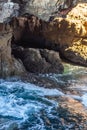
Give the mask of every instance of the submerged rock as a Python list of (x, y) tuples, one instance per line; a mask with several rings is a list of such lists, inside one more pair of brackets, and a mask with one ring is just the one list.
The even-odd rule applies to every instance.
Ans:
[(19, 128), (18, 129), (18, 124), (17, 123), (13, 123), (6, 129), (9, 130), (18, 130)]
[(85, 130), (87, 129), (87, 109), (83, 107), (83, 106), (80, 102), (68, 97), (60, 97), (59, 100), (59, 107), (58, 109), (59, 115), (61, 119), (63, 127), (67, 129), (75, 129), (80, 130), (78, 129)]

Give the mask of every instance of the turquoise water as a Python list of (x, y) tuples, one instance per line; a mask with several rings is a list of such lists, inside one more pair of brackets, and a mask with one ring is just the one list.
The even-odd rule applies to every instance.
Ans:
[[(83, 105), (85, 105), (87, 108), (87, 101), (86, 103), (87, 97), (87, 76), (86, 68), (78, 67), (74, 67), (70, 65), (66, 64), (65, 66), (65, 70), (64, 74), (60, 75), (53, 74), (47, 75), (42, 75), (42, 77), (45, 77), (58, 83), (59, 84), (70, 83), (69, 89), (73, 89), (76, 91), (81, 90), (82, 94), (81, 96), (79, 95), (68, 95), (63, 92), (58, 90), (58, 88), (52, 87), (55, 89), (51, 89), (38, 86), (35, 85), (27, 82), (24, 82), (19, 79), (14, 78), (12, 79), (5, 79), (7, 80), (0, 79), (0, 130), (59, 130), (57, 129), (61, 128), (61, 122), (58, 111), (58, 102), (55, 100), (53, 100), (53, 97), (66, 96), (70, 96), (74, 98), (80, 99)], [(52, 98), (47, 98), (47, 97), (51, 97)], [(64, 127), (63, 130), (66, 130)]]

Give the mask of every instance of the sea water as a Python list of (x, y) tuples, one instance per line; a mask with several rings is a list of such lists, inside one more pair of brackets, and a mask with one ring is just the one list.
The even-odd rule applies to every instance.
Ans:
[[(9, 78), (11, 79), (0, 79), (0, 130), (59, 130), (57, 129), (61, 126), (61, 122), (60, 120), (58, 110), (57, 112), (58, 106), (58, 101), (54, 100), (53, 96), (54, 97), (65, 96), (69, 96), (77, 100), (80, 100), (82, 104), (86, 107), (87, 107), (87, 87), (86, 68), (77, 67), (73, 67), (72, 69), (72, 66), (66, 65), (64, 74), (60, 75), (61, 74), (54, 74), (42, 75), (44, 78), (44, 76), (56, 82), (58, 82), (58, 84), (63, 83), (67, 83), (71, 82), (70, 86), (71, 90), (72, 88), (77, 91), (77, 90), (81, 90), (82, 94), (80, 95), (72, 95), (66, 94), (58, 89), (54, 87), (50, 89), (48, 88), (41, 87), (34, 84), (32, 84), (28, 82), (24, 82), (19, 79), (15, 78), (16, 79)], [(52, 98), (47, 98), (50, 97)]]
[(54, 126), (58, 124), (53, 123), (52, 125), (46, 126), (46, 119), (49, 120), (55, 120), (59, 122), (59, 118), (56, 109), (58, 105), (58, 103), (52, 100), (47, 99), (46, 96), (56, 96), (63, 95), (63, 93), (56, 89), (48, 89), (42, 88), (33, 84), (27, 83), (25, 83), (21, 81), (12, 81), (0, 80), (0, 118), (1, 116), (0, 124), (0, 128), (1, 130), (6, 129), (8, 130), (10, 125), (13, 123), (15, 123), (19, 126), (16, 127), (19, 129), (28, 130), (40, 130), (51, 129), (55, 129)]

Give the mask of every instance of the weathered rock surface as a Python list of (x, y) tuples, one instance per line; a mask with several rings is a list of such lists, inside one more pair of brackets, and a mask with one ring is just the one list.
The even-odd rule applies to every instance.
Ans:
[[(62, 56), (69, 61), (70, 61), (78, 65), (80, 65), (87, 66), (87, 33), (87, 14), (86, 16), (87, 10), (87, 3), (79, 4), (68, 13), (67, 18), (55, 18), (54, 21), (49, 23), (41, 21), (38, 27), (38, 32), (40, 32), (36, 35), (40, 34), (40, 37), (45, 39), (41, 41), (46, 41), (41, 45), (44, 45), (46, 47), (50, 46), (50, 49), (57, 50), (59, 50), (61, 55)], [(35, 31), (35, 27), (33, 31), (34, 33)], [(34, 28), (34, 23), (33, 26)], [(32, 19), (31, 20), (32, 22)], [(40, 28), (41, 27), (43, 28)]]
[(4, 0), (0, 1), (0, 77), (5, 77), (15, 75), (20, 75), (24, 73), (25, 71), (24, 67), (23, 66), (21, 61), (19, 60), (17, 60), (12, 56), (11, 51), (11, 42), (12, 34), (12, 30), (9, 23), (12, 17), (17, 16), (18, 16), (19, 5), (16, 3), (14, 3), (9, 0)]
[[(87, 5), (86, 3), (84, 4), (78, 4), (74, 9), (73, 7), (72, 11), (68, 14), (66, 19), (60, 19), (62, 18), (58, 19), (60, 18), (54, 20), (56, 23), (58, 27), (56, 32), (58, 35), (54, 35), (52, 38), (49, 36), (53, 41), (54, 39), (56, 43), (60, 43), (60, 51), (62, 55), (63, 56), (70, 61), (79, 65), (82, 65), (87, 66)], [(46, 35), (48, 36), (47, 33)], [(55, 36), (55, 38), (53, 37)]]
[(57, 7), (55, 6), (57, 2), (57, 0), (52, 1), (54, 0), (41, 0), (43, 1), (37, 0), (33, 0), (35, 1), (31, 0), (26, 2), (26, 7), (24, 8), (24, 12), (27, 13), (33, 14), (44, 20), (49, 20), (49, 19), (51, 15), (51, 13), (56, 11)]
[[(86, 37), (87, 33), (87, 17), (86, 12), (87, 8), (87, 4), (86, 3), (84, 4), (79, 4), (68, 13), (67, 18), (56, 18), (51, 22), (46, 22), (33, 15), (29, 15), (22, 17), (14, 18), (11, 23), (14, 33), (13, 31), (12, 49), (15, 43), (17, 47), (18, 46), (22, 46), (23, 47), (24, 51), (20, 51), (24, 53), (22, 55), (20, 52), (20, 56), (18, 56), (23, 62), (26, 67), (27, 70), (32, 72), (37, 72), (35, 71), (42, 72), (56, 72), (54, 71), (59, 72), (59, 67), (58, 70), (54, 69), (52, 69), (53, 65), (52, 62), (49, 62), (51, 67), (47, 67), (49, 66), (46, 60), (47, 60), (46, 56), (44, 54), (44, 58), (42, 58), (41, 51), (45, 54), (46, 53), (44, 49), (55, 50), (60, 52), (61, 56), (62, 56), (69, 61), (70, 61), (79, 65), (87, 66), (87, 53), (86, 55), (87, 50), (86, 41), (87, 41)], [(36, 64), (35, 59), (36, 59), (34, 55), (34, 62), (32, 62), (32, 58), (30, 56), (30, 52), (31, 52), (29, 48), (39, 48), (43, 49), (43, 51), (38, 49), (34, 50), (33, 53), (37, 54), (36, 55), (40, 54), (41, 58), (37, 56), (40, 59)], [(37, 67), (36, 71), (34, 67), (32, 67), (32, 71), (29, 68), (30, 64), (31, 61), (32, 66), (34, 63)], [(15, 55), (16, 55), (16, 49), (14, 53), (14, 51), (11, 52)], [(56, 67), (57, 65), (56, 58), (54, 58), (55, 60)], [(24, 54), (27, 58), (23, 58)], [(48, 55), (51, 55), (50, 50)], [(30, 61), (29, 64), (25, 64), (29, 61)], [(2, 25), (1, 27), (2, 31), (3, 31)], [(26, 50), (26, 53), (23, 52), (25, 52), (24, 50)], [(45, 61), (44, 63), (44, 59), (45, 57)], [(60, 65), (60, 61), (59, 59), (59, 63)], [(42, 68), (38, 67), (41, 66)], [(42, 67), (45, 66), (46, 68)], [(79, 12), (76, 11), (79, 10)], [(54, 52), (55, 54), (57, 53), (55, 52)], [(18, 53), (19, 54), (20, 50)], [(36, 65), (38, 64), (39, 66)], [(61, 71), (61, 66), (60, 69)]]
[[(87, 10), (87, 4), (85, 3), (81, 4), (79, 4), (68, 13), (67, 18), (56, 18), (51, 22), (46, 22), (32, 15), (30, 15), (26, 17), (22, 17), (16, 18), (14, 23), (15, 27), (14, 32), (14, 41), (19, 45), (26, 47), (43, 48), (48, 49), (59, 51), (62, 57), (63, 57), (69, 61), (70, 61), (78, 65), (80, 65), (87, 66), (87, 27), (87, 14), (86, 16)], [(19, 29), (16, 29), (17, 28)]]
[(78, 0), (53, 0), (55, 1), (51, 0), (16, 0), (16, 2), (17, 2), (21, 5), (22, 9), (21, 14), (25, 14), (27, 13), (32, 14), (39, 17), (40, 18), (46, 21), (47, 21), (49, 20), (51, 16), (57, 15), (60, 16), (65, 15), (61, 13), (60, 15), (60, 12), (64, 9), (71, 8), (75, 6), (78, 2)]
[(0, 23), (4, 23), (2, 22), (8, 23), (11, 19), (11, 18), (15, 16), (15, 17), (18, 16), (19, 12), (19, 5), (16, 3), (11, 2), (11, 0), (4, 0), (0, 1)]
[(59, 54), (57, 52), (45, 49), (28, 48), (19, 47), (17, 47), (17, 46), (13, 48), (13, 53), (16, 58), (20, 58), (22, 61), (25, 67), (28, 72), (39, 73), (62, 73), (64, 69), (64, 68), (59, 57)]
[[(49, 23), (38, 19), (38, 18), (34, 16), (22, 17), (16, 18), (13, 22), (13, 31), (14, 29), (12, 44), (12, 54), (11, 53), (11, 47), (10, 42), (12, 35), (12, 30), (9, 30), (9, 25), (6, 25), (2, 23), (0, 25), (0, 76), (6, 77), (7, 76), (16, 75), (21, 74), (25, 72), (25, 70), (21, 63), (19, 61), (21, 60), (28, 71), (31, 72), (38, 73), (36, 72), (43, 73), (62, 73), (63, 71), (63, 67), (61, 63), (61, 61), (59, 57), (59, 53), (68, 60), (69, 60), (76, 64), (81, 65), (87, 66), (87, 21), (87, 16), (86, 12), (87, 8), (87, 4), (80, 4), (72, 10), (67, 16), (68, 17), (64, 19), (62, 18), (55, 18), (54, 21), (50, 22)], [(73, 130), (77, 129), (77, 130), (81, 129), (86, 130), (87, 128), (87, 111), (82, 105), (80, 102), (73, 99), (67, 98), (65, 96), (58, 99), (59, 104), (58, 111), (59, 115), (61, 118), (61, 128), (66, 129), (73, 129)], [(65, 84), (65, 86), (61, 85), (61, 86), (56, 82), (51, 81), (47, 80), (44, 78), (40, 79), (36, 77), (35, 76), (35, 80), (33, 77), (31, 82), (38, 82), (37, 84), (51, 88), (55, 85), (57, 89), (59, 86), (61, 90), (61, 88), (69, 85)], [(77, 8), (81, 12), (77, 13)], [(12, 56), (13, 53), (16, 58), (16, 59)], [(30, 77), (30, 81), (31, 79), (32, 75), (31, 73)], [(60, 52), (55, 52), (54, 50), (58, 51)], [(15, 124), (14, 126), (13, 124), (14, 128), (16, 128)]]
[[(20, 58), (23, 62), (25, 67), (29, 72), (42, 73), (62, 73), (63, 71), (63, 66), (59, 57), (59, 56), (58, 52), (56, 52), (49, 50), (44, 50), (47, 49), (53, 49), (54, 43), (51, 42), (46, 40), (43, 35), (43, 32), (42, 32), (45, 25), (47, 28), (48, 23), (39, 19), (36, 17), (32, 15), (27, 16), (29, 17), (24, 17), (14, 18), (12, 22), (12, 26), (14, 31), (13, 35), (12, 46), (12, 51), (13, 55), (17, 58)], [(37, 48), (41, 48), (42, 49), (37, 49)], [(32, 48), (34, 49), (29, 49)]]
[(23, 74), (25, 71), (25, 70), (20, 60), (18, 62), (11, 54), (11, 45), (12, 31), (9, 25), (8, 23), (8, 25), (4, 25), (2, 22), (0, 25), (0, 77), (4, 77), (8, 76), (17, 75)]

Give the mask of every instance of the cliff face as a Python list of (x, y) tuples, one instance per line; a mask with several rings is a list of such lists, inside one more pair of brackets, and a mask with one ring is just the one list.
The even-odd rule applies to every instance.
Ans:
[(23, 66), (21, 61), (19, 59), (19, 61), (14, 58), (11, 54), (11, 40), (10, 40), (12, 36), (11, 32), (7, 33), (9, 34), (3, 34), (3, 36), (0, 35), (0, 77), (5, 77), (15, 75), (20, 75), (21, 74), (22, 75), (23, 74), (25, 70)]
[(12, 34), (12, 30), (10, 26), (9, 21), (12, 19), (10, 18), (17, 15), (17, 11), (19, 8), (20, 7), (16, 4), (14, 4), (11, 2), (3, 1), (5, 2), (1, 1), (0, 2), (0, 77), (8, 77), (6, 76), (16, 75), (24, 73), (25, 70), (21, 62), (21, 61), (16, 60), (12, 55), (11, 52), (11, 42)]
[[(33, 15), (29, 15), (28, 17), (24, 17), (14, 18), (12, 22), (12, 27), (14, 31), (13, 32), (12, 49), (12, 53), (16, 58), (20, 58), (22, 61), (25, 67), (29, 72), (42, 73), (62, 73), (63, 71), (63, 66), (59, 57), (59, 53), (54, 51), (55, 50), (48, 50), (52, 48), (51, 42), (46, 39), (43, 34), (43, 29), (45, 25), (47, 28), (48, 23), (43, 21), (37, 17)], [(54, 46), (54, 43), (53, 44)]]
[[(16, 0), (17, 3), (13, 3), (9, 1), (9, 2), (1, 4), (1, 12), (0, 34), (1, 58), (1, 70), (5, 71), (7, 76), (13, 73), (18, 73), (14, 70), (18, 70), (21, 66), (21, 72), (24, 72), (24, 67), (23, 69), (22, 63), (23, 63), (27, 71), (31, 72), (40, 73), (62, 73), (63, 71), (63, 66), (59, 57), (59, 53), (64, 58), (73, 63), (80, 65), (87, 66), (87, 13), (87, 5), (86, 3), (82, 3), (75, 6), (77, 3), (77, 1), (73, 1), (73, 3), (65, 1), (59, 3), (55, 0), (55, 2), (47, 1), (41, 2), (41, 5), (38, 1), (33, 1), (33, 3), (30, 1), (21, 1)], [(14, 16), (18, 16), (18, 14), (20, 14), (20, 8), (22, 8), (23, 8), (25, 14), (27, 9), (28, 13), (33, 10), (33, 12), (35, 8), (33, 8), (36, 5), (37, 10), (38, 8), (43, 6), (43, 9), (48, 6), (51, 10), (51, 6), (55, 9), (54, 5), (51, 4), (57, 3), (57, 8), (58, 7), (60, 7), (60, 5), (64, 4), (64, 8), (61, 6), (61, 10), (58, 10), (60, 15), (61, 13), (65, 15), (66, 14), (66, 10), (68, 10), (67, 14), (66, 18), (59, 17), (55, 17), (52, 21), (48, 22), (45, 21), (33, 15), (27, 14), (19, 17), (11, 18)], [(39, 10), (37, 15), (39, 16), (41, 15), (45, 20), (45, 16), (46, 16), (48, 19), (50, 15), (42, 15), (43, 11)], [(19, 59), (23, 62), (21, 63), (13, 58), (13, 54), (16, 58), (17, 59)], [(3, 63), (5, 67), (6, 65), (8, 69), (8, 71), (3, 68)], [(6, 13), (2, 10), (5, 10), (5, 5), (6, 7), (7, 15), (5, 15)], [(47, 12), (53, 13), (48, 9), (47, 11), (45, 8), (46, 14)], [(32, 8), (29, 8), (28, 9), (28, 5), (33, 7)], [(25, 3), (25, 6), (23, 7), (23, 3)], [(16, 61), (19, 65), (15, 64)], [(69, 7), (73, 8), (69, 10)], [(40, 11), (42, 13), (39, 15)]]
[[(23, 45), (22, 49), (23, 48), (22, 50), (20, 49), (21, 47), (16, 46), (16, 49), (13, 48), (15, 48), (13, 42), (17, 41), (16, 42), (19, 43), (20, 40), (26, 44), (26, 42), (31, 42), (31, 38), (35, 38), (34, 42), (40, 43), (38, 42), (41, 41), (42, 41), (40, 36), (36, 35), (38, 31), (39, 23), (39, 19), (36, 17), (33, 18), (33, 15), (29, 21), (29, 25), (27, 25), (27, 18), (23, 18), (23, 17), (19, 18), (15, 18), (20, 20), (18, 21), (11, 18), (18, 15), (19, 11), (19, 7), (17, 3), (15, 3), (15, 4), (9, 1), (7, 2), (3, 2), (2, 0), (1, 7), (1, 12), (0, 31), (0, 47), (1, 51), (0, 58), (0, 76), (4, 77), (14, 75), (20, 75), (24, 73), (25, 73), (25, 69), (28, 71), (30, 72), (41, 73), (52, 73), (50, 72), (57, 73), (62, 73), (63, 71), (63, 66), (59, 57), (59, 54), (53, 51), (45, 50), (45, 48), (41, 49), (35, 49), (38, 48), (36, 44), (36, 48), (34, 49), (30, 49), (30, 46), (27, 46), (27, 50)], [(28, 39), (27, 31), (29, 35), (30, 33), (30, 40)], [(14, 41), (11, 39), (15, 38), (15, 41)], [(11, 42), (12, 44), (12, 51), (11, 48)], [(16, 58), (16, 60), (13, 56), (13, 54)], [(43, 41), (44, 43), (44, 39), (42, 36)], [(25, 67), (25, 68), (24, 70), (23, 63)], [(23, 34), (25, 33), (23, 32), (26, 32), (24, 36)], [(41, 42), (41, 46), (43, 46), (42, 44)], [(5, 8), (5, 6), (6, 7), (6, 11)], [(23, 40), (22, 37), (22, 35), (23, 36)], [(15, 56), (16, 53), (17, 56)], [(18, 24), (16, 23), (19, 22)], [(34, 32), (34, 36), (33, 34)], [(4, 11), (5, 10), (5, 13)], [(34, 29), (36, 30), (33, 30)], [(27, 38), (27, 41), (26, 40)], [(38, 39), (40, 40), (37, 40)], [(52, 60), (53, 59), (55, 60)]]
[(68, 14), (66, 18), (59, 17), (55, 17), (53, 21), (49, 22), (46, 22), (32, 15), (31, 15), (27, 17), (20, 17), (15, 19), (15, 24), (16, 28), (20, 28), (18, 30), (14, 30), (14, 39), (15, 43), (24, 47), (42, 48), (47, 49), (55, 50), (60, 52), (60, 55), (69, 61), (79, 65), (87, 66), (87, 4), (85, 3), (81, 4), (79, 4), (71, 10)]
[[(56, 33), (57, 34), (55, 38), (53, 37), (55, 36), (51, 37), (52, 40), (55, 40), (56, 43), (60, 43), (60, 51), (62, 56), (72, 62), (78, 64), (82, 65), (87, 66), (87, 5), (86, 3), (84, 4), (79, 4), (69, 12), (66, 19), (58, 18), (59, 19), (55, 18), (54, 21), (54, 23), (56, 23), (57, 30)], [(47, 34), (46, 36), (48, 36)], [(50, 36), (48, 37), (50, 38)]]

